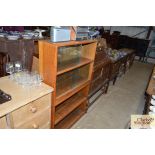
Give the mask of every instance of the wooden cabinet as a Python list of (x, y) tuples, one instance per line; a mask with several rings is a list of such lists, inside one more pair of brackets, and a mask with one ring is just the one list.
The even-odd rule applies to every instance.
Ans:
[(92, 40), (88, 41), (73, 41), (57, 43), (52, 43), (48, 41), (39, 41), (39, 62), (40, 72), (43, 76), (44, 82), (49, 85), (53, 87), (55, 91), (53, 92), (52, 99), (53, 104), (51, 108), (52, 115), (51, 116), (52, 119), (51, 124), (51, 128), (68, 128), (72, 126), (87, 110), (87, 99), (92, 72), (97, 42)]
[[(108, 89), (110, 77), (111, 61), (107, 56), (105, 52), (104, 51), (107, 46), (106, 44), (106, 40), (102, 38), (97, 40), (99, 41), (98, 42), (96, 52), (94, 64), (92, 77), (91, 82), (91, 84), (89, 92), (89, 106), (104, 93), (106, 93)], [(100, 89), (100, 94), (99, 92), (97, 96), (97, 93)], [(93, 100), (91, 99), (92, 97), (93, 99)]]
[(28, 104), (9, 113), (5, 116), (0, 119), (0, 128), (22, 129), (50, 129), (51, 119), (51, 94), (48, 94), (41, 98), (29, 103)]
[(12, 99), (12, 100), (9, 101), (2, 104), (0, 104), (0, 128), (22, 129), (46, 129), (44, 128), (50, 129), (51, 125), (51, 115), (52, 97), (51, 93), (53, 90), (51, 87), (43, 83), (42, 82), (40, 86), (35, 86), (29, 87), (31, 86), (24, 87), (18, 84), (11, 80), (7, 77), (2, 77), (4, 78), (0, 78), (0, 81), (1, 89), (11, 95)]
[(6, 117), (4, 116), (0, 118), (0, 129), (4, 129), (8, 128), (7, 125)]
[(14, 119), (16, 119), (15, 117), (11, 118), (13, 119), (13, 128), (18, 129), (40, 129), (45, 128), (44, 126), (48, 124), (47, 129), (50, 129), (50, 115), (51, 117), (50, 113), (51, 115), (50, 110), (51, 110), (49, 106), (48, 108), (43, 110), (39, 113), (38, 113), (32, 117), (30, 117), (26, 119), (24, 118), (26, 117), (21, 116), (22, 120), (22, 121), (17, 122), (19, 121), (14, 122)]
[(11, 123), (14, 129), (15, 128), (42, 128), (44, 125), (49, 123), (50, 125), (50, 119), (51, 113), (50, 108), (51, 110), (51, 96), (52, 95), (48, 94), (24, 106), (16, 110), (11, 113), (10, 114), (11, 119), (9, 120), (13, 121)]

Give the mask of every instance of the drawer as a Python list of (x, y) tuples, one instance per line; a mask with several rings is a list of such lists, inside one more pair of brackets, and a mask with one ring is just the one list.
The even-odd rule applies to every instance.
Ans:
[(12, 120), (14, 125), (21, 124), (21, 123), (26, 121), (37, 115), (37, 114), (41, 112), (45, 109), (47, 109), (47, 106), (50, 110), (51, 108), (50, 109), (51, 105), (51, 94), (49, 94), (47, 95), (42, 97), (22, 107), (12, 112)]
[(7, 127), (6, 117), (1, 117), (0, 120), (0, 129), (6, 129)]
[(51, 113), (51, 109), (49, 108), (46, 109), (40, 113), (39, 113), (34, 117), (33, 117), (29, 120), (20, 124), (14, 124), (14, 128), (17, 129), (43, 129), (48, 128), (46, 129), (50, 128)]
[(41, 129), (50, 129), (51, 127), (51, 123), (49, 122), (47, 123), (43, 126), (42, 125)]

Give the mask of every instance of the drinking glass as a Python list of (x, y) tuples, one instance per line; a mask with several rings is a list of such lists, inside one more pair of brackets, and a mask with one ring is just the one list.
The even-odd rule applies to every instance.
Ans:
[(19, 72), (22, 71), (22, 62), (20, 61), (16, 61), (14, 64), (15, 68), (15, 72)]
[(43, 80), (42, 76), (38, 74), (36, 74), (35, 77), (35, 82), (34, 82), (36, 86), (37, 84), (37, 86), (41, 85), (41, 83)]
[(12, 78), (12, 74), (14, 73), (14, 66), (13, 62), (10, 62), (6, 63), (6, 72), (10, 74), (9, 78)]

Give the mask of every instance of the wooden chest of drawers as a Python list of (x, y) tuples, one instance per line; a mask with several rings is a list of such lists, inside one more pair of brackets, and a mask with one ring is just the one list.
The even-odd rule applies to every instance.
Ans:
[(7, 102), (0, 105), (0, 128), (23, 129), (49, 129), (51, 125), (51, 101), (52, 101), (51, 97), (51, 93), (53, 90), (52, 88), (43, 83), (40, 86), (36, 87), (31, 87), (31, 89), (29, 89), (29, 97), (26, 93), (28, 92), (26, 88), (24, 88), (21, 86), (12, 81), (7, 77), (4, 77), (0, 79), (0, 84), (3, 90), (12, 96), (12, 100)]
[(5, 116), (1, 118), (0, 119), (0, 129), (8, 128), (7, 127), (6, 117)]
[(52, 95), (48, 94), (20, 108), (16, 110), (11, 113), (10, 112), (10, 117), (11, 127), (14, 128), (42, 128), (44, 125), (49, 124), (50, 126), (51, 105), (51, 96)]

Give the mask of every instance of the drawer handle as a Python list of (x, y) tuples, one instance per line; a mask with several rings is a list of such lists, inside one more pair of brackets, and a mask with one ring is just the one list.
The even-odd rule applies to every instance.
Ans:
[(39, 127), (39, 125), (35, 124), (33, 124), (33, 128), (36, 129), (40, 128)]
[(30, 111), (33, 113), (37, 112), (37, 108), (33, 107), (30, 107)]

